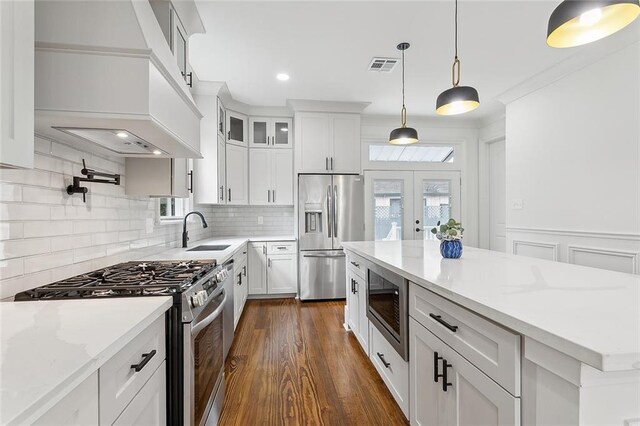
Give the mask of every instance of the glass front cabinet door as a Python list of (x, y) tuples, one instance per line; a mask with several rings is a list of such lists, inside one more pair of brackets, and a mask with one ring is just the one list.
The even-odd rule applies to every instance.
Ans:
[(229, 143), (246, 146), (248, 139), (248, 121), (246, 116), (226, 109), (226, 127), (227, 135), (226, 142)]
[(270, 148), (292, 148), (292, 120), (289, 118), (251, 118), (249, 127), (250, 131), (250, 136), (249, 138), (251, 147)]

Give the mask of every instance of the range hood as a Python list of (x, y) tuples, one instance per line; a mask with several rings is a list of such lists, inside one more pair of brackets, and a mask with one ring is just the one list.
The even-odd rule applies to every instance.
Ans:
[(149, 1), (75, 1), (36, 1), (35, 107), (36, 133), (69, 143), (82, 149), (126, 156), (167, 156), (175, 158), (200, 158), (200, 120), (202, 116), (183, 78)]

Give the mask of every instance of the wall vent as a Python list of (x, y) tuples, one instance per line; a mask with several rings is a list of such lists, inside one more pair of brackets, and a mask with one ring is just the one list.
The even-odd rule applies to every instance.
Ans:
[(384, 58), (374, 57), (370, 63), (369, 67), (369, 71), (376, 72), (381, 72), (388, 73), (392, 72), (400, 60), (396, 58)]

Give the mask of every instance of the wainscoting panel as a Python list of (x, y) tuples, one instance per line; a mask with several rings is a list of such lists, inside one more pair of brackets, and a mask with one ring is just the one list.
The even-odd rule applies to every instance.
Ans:
[(520, 255), (548, 260), (559, 261), (558, 253), (559, 245), (554, 243), (548, 243), (532, 241), (517, 240), (513, 240), (513, 253)]
[(638, 263), (639, 253), (635, 252), (614, 250), (600, 248), (576, 246), (569, 245), (567, 253), (568, 263), (579, 265), (599, 268), (634, 274), (638, 274)]

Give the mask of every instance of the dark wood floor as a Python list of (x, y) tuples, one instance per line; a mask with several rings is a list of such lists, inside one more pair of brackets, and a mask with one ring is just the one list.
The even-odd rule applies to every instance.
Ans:
[(226, 363), (226, 394), (220, 425), (407, 425), (407, 421), (353, 335), (345, 331), (342, 325), (344, 317), (344, 301), (316, 302), (299, 302), (292, 299), (274, 300), (248, 300)]

